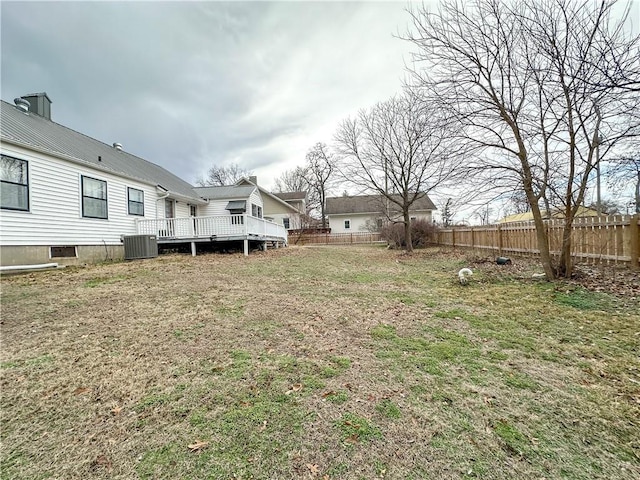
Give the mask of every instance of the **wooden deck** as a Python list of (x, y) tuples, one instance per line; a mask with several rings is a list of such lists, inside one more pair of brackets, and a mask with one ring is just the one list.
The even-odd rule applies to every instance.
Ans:
[(228, 215), (201, 217), (191, 217), (160, 219), (140, 219), (136, 221), (137, 235), (156, 235), (158, 244), (180, 244), (191, 243), (192, 255), (195, 255), (197, 243), (210, 242), (244, 242), (244, 254), (248, 256), (249, 242), (259, 242), (266, 249), (267, 244), (271, 243), (277, 246), (288, 244), (288, 234), (284, 226), (259, 218), (244, 214), (245, 215)]

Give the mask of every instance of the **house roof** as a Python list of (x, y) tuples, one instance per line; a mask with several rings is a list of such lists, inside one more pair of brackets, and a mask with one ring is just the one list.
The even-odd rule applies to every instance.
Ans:
[(236, 182), (236, 186), (244, 185), (248, 185), (253, 186), (259, 189), (262, 194), (271, 197), (275, 201), (293, 212), (302, 213), (297, 209), (276, 195), (261, 187), (256, 183), (255, 183), (248, 178), (242, 178)]
[(172, 194), (200, 203), (204, 203), (198, 196), (190, 184), (160, 166), (83, 134), (33, 113), (23, 113), (13, 105), (0, 100), (0, 137), (2, 141), (85, 165), (95, 169), (137, 180), (152, 185), (158, 185)]
[(282, 200), (286, 201), (299, 200), (305, 200), (307, 195), (307, 191), (300, 191), (298, 192), (284, 192), (276, 193), (272, 194), (274, 195)]
[[(502, 223), (525, 222), (533, 220), (533, 213), (529, 211), (518, 214), (514, 214), (504, 217), (497, 222)], [(575, 215), (577, 217), (587, 217), (598, 216), (597, 210), (582, 206), (579, 206)], [(550, 219), (548, 218), (559, 219), (564, 218), (565, 215), (562, 209), (552, 210), (551, 216), (547, 210), (542, 210), (541, 213), (543, 219)]]
[(194, 187), (194, 191), (199, 195), (204, 198), (212, 200), (243, 199), (249, 198), (256, 188), (255, 186), (237, 186), (222, 186), (200, 187)]
[[(329, 215), (361, 213), (380, 213), (383, 211), (384, 199), (383, 195), (361, 195), (359, 196), (352, 196), (330, 197), (326, 199), (326, 213)], [(411, 211), (435, 210), (437, 208), (425, 193), (424, 195), (416, 200), (412, 206)], [(397, 206), (393, 203), (390, 207), (397, 211)]]

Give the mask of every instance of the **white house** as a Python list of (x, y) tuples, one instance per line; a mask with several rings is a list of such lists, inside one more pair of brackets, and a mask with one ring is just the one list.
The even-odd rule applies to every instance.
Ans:
[[(125, 151), (119, 143), (108, 145), (51, 121), (51, 101), (45, 92), (16, 99), (16, 105), (0, 101), (0, 266), (29, 265), (53, 262), (71, 264), (122, 258), (124, 254), (123, 236), (141, 234), (156, 235), (159, 243), (190, 243), (195, 254), (195, 243), (216, 241), (221, 239), (244, 240), (246, 253), (249, 241), (286, 243), (286, 230), (247, 211), (235, 214), (220, 207), (224, 200), (219, 198), (214, 202), (202, 196), (188, 183), (161, 167)], [(261, 194), (257, 192), (246, 197), (250, 205), (262, 206)]]
[[(401, 215), (396, 204), (389, 202), (381, 195), (361, 195), (359, 196), (352, 196), (330, 197), (326, 199), (326, 206), (325, 210), (328, 218), (331, 233), (352, 233), (368, 231), (379, 231), (389, 220), (402, 219)], [(424, 220), (432, 223), (432, 212), (437, 208), (425, 193), (415, 201), (410, 211), (411, 220)], [(389, 211), (389, 216), (384, 212)]]
[(256, 175), (239, 180), (236, 184), (238, 186), (243, 186), (251, 185), (258, 188), (262, 196), (264, 204), (264, 218), (283, 226), (288, 230), (297, 229), (302, 228), (302, 219), (306, 210), (306, 192), (293, 192), (284, 194), (278, 193), (272, 193), (261, 187), (258, 184)]
[[(306, 213), (307, 209), (306, 203), (307, 197), (307, 191), (298, 191), (296, 192), (288, 192), (274, 193), (273, 195), (283, 202), (287, 204), (290, 208), (295, 210), (295, 213), (291, 214), (287, 214), (286, 212), (278, 212), (282, 218), (284, 226), (290, 230), (305, 228), (305, 219), (307, 219), (306, 223), (308, 224), (308, 217)], [(275, 218), (278, 214), (274, 214)]]

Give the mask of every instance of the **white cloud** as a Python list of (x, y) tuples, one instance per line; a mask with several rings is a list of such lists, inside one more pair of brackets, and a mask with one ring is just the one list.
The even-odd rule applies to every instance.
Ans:
[(318, 141), (329, 142), (337, 125), (346, 116), (398, 92), (409, 45), (391, 36), (408, 22), (404, 2), (356, 3), (323, 2), (311, 3), (128, 2), (119, 3), (2, 3), (2, 98), (7, 101), (27, 93), (46, 91), (53, 100), (52, 119), (107, 143), (122, 142), (127, 150), (161, 165), (192, 182), (214, 163), (226, 164), (236, 162), (259, 173), (262, 182), (269, 187), (281, 172), (303, 162), (307, 150)]

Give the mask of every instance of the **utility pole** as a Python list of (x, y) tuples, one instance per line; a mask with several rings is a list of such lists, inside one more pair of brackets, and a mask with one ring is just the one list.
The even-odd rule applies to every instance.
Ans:
[(601, 179), (600, 158), (599, 149), (601, 141), (600, 134), (600, 130), (601, 114), (598, 105), (594, 101), (594, 107), (597, 119), (596, 128), (596, 139), (595, 137), (596, 145), (595, 153), (596, 159), (596, 182), (597, 180), (596, 189), (597, 200), (596, 207), (597, 213), (599, 216), (602, 212), (601, 195)]

